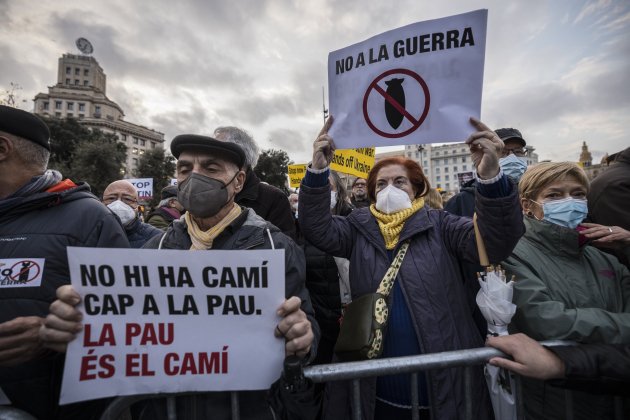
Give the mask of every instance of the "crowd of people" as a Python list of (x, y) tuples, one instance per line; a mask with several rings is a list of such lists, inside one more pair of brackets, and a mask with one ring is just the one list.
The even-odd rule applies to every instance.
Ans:
[[(581, 167), (571, 162), (544, 162), (528, 168), (523, 159), (527, 144), (521, 132), (513, 128), (493, 129), (471, 117), (471, 136), (466, 140), (476, 170), (474, 179), (447, 201), (433, 188), (419, 163), (398, 156), (379, 160), (365, 178), (355, 178), (348, 185), (329, 167), (336, 147), (328, 132), (335, 120), (330, 117), (313, 143), (313, 156), (298, 192), (289, 195), (262, 181), (254, 173), (260, 149), (249, 133), (237, 127), (218, 127), (211, 135), (185, 134), (175, 136), (169, 148), (177, 160), (177, 185), (163, 189), (156, 209), (142, 216), (135, 187), (125, 180), (113, 180), (99, 199), (91, 193), (88, 185), (48, 168), (51, 136), (45, 123), (34, 114), (0, 105), (0, 259), (46, 258), (41, 284), (34, 287), (9, 287), (20, 279), (0, 279), (0, 387), (14, 406), (40, 419), (97, 419), (111, 400), (103, 399), (60, 406), (58, 402), (65, 350), (81, 329), (81, 314), (76, 307), (82, 298), (69, 284), (67, 246), (192, 250), (285, 249), (285, 300), (277, 310), (280, 321), (268, 331), (285, 343), (285, 354), (297, 356), (304, 365), (339, 362), (335, 349), (345, 306), (388, 283), (387, 324), (382, 340), (382, 358), (405, 356), (493, 346), (513, 357), (490, 359), (491, 364), (525, 375), (522, 392), (526, 419), (563, 419), (568, 403), (577, 419), (612, 419), (616, 410), (613, 395), (630, 395), (630, 212), (630, 148), (613, 155), (610, 168), (590, 183)], [(464, 416), (466, 392), (472, 393), (473, 419), (494, 419), (482, 366), (477, 366), (468, 386), (462, 368), (438, 369), (419, 373), (414, 384), (408, 374), (361, 379), (360, 409), (366, 419), (412, 419), (411, 389), (418, 389), (420, 419), (457, 419)], [(476, 305), (477, 273), (482, 270), (476, 228), (483, 239), (488, 260), (515, 277), (513, 302), (518, 306), (509, 328), (511, 335), (487, 338), (487, 322)], [(351, 382), (338, 381), (316, 386), (314, 398), (321, 398), (316, 419), (351, 419), (353, 409)], [(230, 395), (226, 391), (177, 398), (177, 418), (230, 418)], [(241, 419), (280, 418), (264, 390), (240, 393)], [(161, 400), (134, 404), (129, 415), (135, 419), (162, 418), (166, 410)], [(535, 340), (569, 339), (581, 345), (545, 348)], [(394, 261), (400, 261), (393, 279), (386, 278)], [(629, 401), (624, 401), (623, 412), (630, 413)]]

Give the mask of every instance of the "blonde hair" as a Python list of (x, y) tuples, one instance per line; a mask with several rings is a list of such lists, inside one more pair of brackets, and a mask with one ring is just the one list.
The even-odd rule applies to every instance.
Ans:
[(426, 202), (429, 206), (430, 207), (434, 209), (443, 209), (443, 203), (441, 194), (435, 189), (434, 188), (430, 188), (427, 195), (425, 197)]
[(560, 180), (570, 177), (574, 178), (585, 187), (588, 192), (589, 188), (589, 181), (584, 171), (576, 163), (570, 162), (543, 162), (528, 168), (519, 182), (519, 189), (520, 197), (532, 200), (536, 198), (545, 187), (554, 182)]

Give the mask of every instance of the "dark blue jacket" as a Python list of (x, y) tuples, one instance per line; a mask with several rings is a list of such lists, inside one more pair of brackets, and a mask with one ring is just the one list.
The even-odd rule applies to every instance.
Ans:
[(148, 240), (154, 236), (161, 234), (163, 231), (147, 223), (142, 222), (138, 217), (127, 226), (125, 226), (125, 230), (131, 248), (141, 248)]
[[(400, 235), (399, 244), (408, 239), (412, 241), (397, 277), (410, 311), (419, 345), (424, 354), (470, 348), (482, 347), (484, 343), (473, 322), (466, 297), (460, 265), (463, 261), (474, 262), (478, 260), (472, 219), (454, 216), (446, 212), (425, 207), (408, 219)], [(350, 259), (350, 280), (353, 299), (375, 291), (391, 263), (377, 223), (368, 208), (355, 209), (347, 218), (331, 216), (329, 209), (330, 186), (311, 188), (303, 183), (300, 190), (298, 213), (301, 227), (306, 239), (328, 254)], [(490, 199), (476, 193), (476, 205), (480, 229), (484, 238), (490, 261), (495, 264), (508, 257), (524, 231), (516, 187), (512, 189), (508, 197)], [(461, 418), (465, 406), (463, 369), (427, 371), (432, 418), (448, 420)], [(340, 419), (349, 417), (351, 390), (349, 384), (340, 382), (332, 385), (337, 388), (327, 394), (325, 409), (328, 418)], [(492, 417), (482, 368), (478, 367), (472, 380), (473, 418), (484, 419)], [(362, 411), (367, 419), (371, 419), (374, 408), (376, 379), (361, 380)], [(398, 252), (398, 245), (392, 252)]]

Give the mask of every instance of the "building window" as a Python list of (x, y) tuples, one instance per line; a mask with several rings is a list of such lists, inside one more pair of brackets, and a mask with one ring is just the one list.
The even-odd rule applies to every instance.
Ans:
[(151, 142), (151, 148), (154, 149), (156, 148), (156, 144), (155, 142)]
[(98, 114), (100, 117), (101, 107), (97, 105), (95, 107), (95, 114)]
[(442, 189), (441, 188), (441, 184), (438, 183), (436, 188)]
[(85, 115), (83, 114), (79, 114), (79, 119), (83, 119)]
[(88, 80), (84, 80), (84, 81), (83, 85), (87, 87), (89, 83), (89, 81)]
[(137, 144), (135, 145), (139, 144), (139, 139), (137, 137), (133, 137), (133, 144)]
[(428, 161), (426, 160), (424, 160), (423, 165), (424, 167), (428, 167)]
[(453, 172), (456, 172), (454, 173), (458, 172), (458, 167), (456, 166), (453, 167)]
[(49, 102), (43, 102), (43, 108), (44, 110), (48, 110), (49, 108)]
[(57, 117), (61, 117), (61, 113), (59, 112), (55, 112), (55, 116)]
[(466, 157), (462, 157), (461, 160), (462, 162), (466, 162)]
[(439, 156), (440, 152), (438, 151), (436, 151), (435, 154), (437, 156)]
[(454, 149), (450, 152), (453, 154), (457, 153), (456, 152), (456, 150)]
[(439, 174), (440, 173), (440, 169), (441, 168), (437, 167), (435, 169), (436, 174)]
[(66, 74), (69, 75), (70, 75), (72, 70), (71, 67), (66, 67)]
[(145, 146), (146, 143), (144, 139), (140, 139), (140, 146)]
[(448, 159), (446, 158), (444, 159), (443, 160), (443, 164), (446, 164), (444, 165), (448, 164)]
[(446, 190), (449, 190), (450, 188), (450, 184), (448, 183), (447, 182), (445, 186)]
[(449, 179), (449, 175), (445, 175), (445, 180), (448, 181)]
[(121, 141), (122, 141), (126, 143), (127, 139), (127, 135), (125, 134), (120, 134), (120, 137)]
[(436, 181), (440, 181), (441, 180), (441, 176), (439, 175), (436, 176)]
[(84, 76), (88, 76), (89, 75), (89, 71), (88, 69), (84, 69)]
[(457, 160), (454, 156), (452, 159), (452, 163), (456, 163), (457, 161)]
[(138, 154), (138, 148), (133, 147), (135, 148), (132, 149), (132, 153), (134, 154)]
[(62, 108), (62, 101), (55, 101), (55, 109), (61, 110)]
[(69, 114), (68, 112), (66, 116), (69, 118), (72, 118), (73, 117), (73, 113), (69, 112)]
[(449, 172), (449, 168), (447, 167), (445, 167), (444, 170), (445, 173), (448, 173)]
[(415, 153), (415, 158), (418, 159), (419, 157), (419, 153), (417, 150)]
[(80, 84), (80, 80), (76, 79), (75, 79), (74, 83), (75, 85), (79, 85)]
[(66, 77), (66, 82), (64, 82), (68, 85), (72, 84), (71, 83), (71, 79), (67, 78)]
[(145, 150), (141, 149), (139, 151), (140, 156), (141, 154), (142, 156), (145, 152)]
[(75, 68), (75, 75), (80, 75), (81, 71), (80, 72), (80, 68)]
[(467, 171), (467, 165), (463, 165), (462, 168), (463, 171)]
[(136, 158), (132, 158), (132, 162), (134, 166), (137, 166), (138, 164), (138, 159)]
[(72, 111), (73, 109), (73, 107), (74, 103), (72, 102), (67, 102), (67, 110)]
[(79, 106), (79, 110), (80, 112), (84, 112), (85, 110), (85, 104), (83, 103), (79, 103), (78, 106)]

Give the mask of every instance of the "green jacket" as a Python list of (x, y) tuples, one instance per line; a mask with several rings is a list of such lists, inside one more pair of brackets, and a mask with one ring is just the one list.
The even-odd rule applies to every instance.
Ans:
[[(511, 256), (503, 263), (508, 273), (516, 276), (513, 302), (518, 306), (510, 327), (511, 332), (517, 330), (526, 334), (537, 340), (562, 339), (588, 343), (630, 343), (630, 272), (615, 257), (590, 246), (578, 246), (578, 232), (554, 224), (525, 217), (526, 232), (517, 245)], [(522, 384), (526, 419), (566, 419), (564, 390), (551, 386), (545, 382), (523, 378)], [(613, 403), (611, 396), (601, 396), (574, 391), (572, 399), (575, 419), (612, 419)]]

